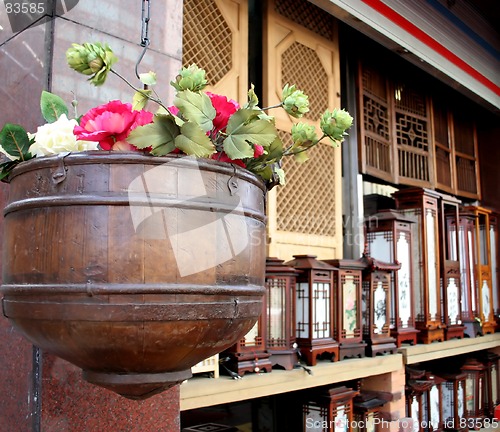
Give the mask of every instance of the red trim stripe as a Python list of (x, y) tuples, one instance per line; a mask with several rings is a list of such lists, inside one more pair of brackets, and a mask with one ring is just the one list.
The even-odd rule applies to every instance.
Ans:
[(471, 66), (462, 59), (431, 37), (411, 22), (385, 4), (380, 0), (361, 0), (366, 4), (384, 16), (442, 56), (461, 69), (473, 78), (492, 91), (497, 95), (500, 95), (500, 87), (494, 83)]

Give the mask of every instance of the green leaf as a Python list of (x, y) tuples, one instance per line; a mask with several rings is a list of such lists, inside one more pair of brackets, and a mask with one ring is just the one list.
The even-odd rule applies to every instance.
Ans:
[(281, 159), (283, 155), (283, 143), (279, 137), (277, 136), (273, 142), (270, 145), (267, 151), (266, 160), (272, 161), (276, 161)]
[(175, 137), (175, 146), (188, 155), (193, 155), (199, 157), (207, 157), (211, 155), (215, 152), (215, 146), (198, 124), (190, 122), (185, 122), (181, 128), (181, 134)]
[(275, 140), (278, 134), (276, 129), (273, 124), (268, 121), (264, 120), (258, 118), (258, 111), (253, 110), (241, 109), (230, 117), (226, 130), (228, 135), (223, 143), (224, 150), (230, 159), (240, 159), (252, 157), (254, 153), (253, 146), (248, 143), (258, 144), (266, 148)]
[(151, 71), (147, 73), (143, 73), (139, 74), (139, 78), (142, 83), (149, 86), (154, 86), (157, 82), (157, 76), (155, 72)]
[(14, 167), (18, 164), (18, 161), (9, 161), (1, 164), (0, 165), (0, 181), (2, 181), (7, 178), (10, 173)]
[(185, 91), (178, 92), (174, 100), (174, 104), (180, 111), (184, 117), (186, 119), (197, 124), (205, 132), (209, 131), (213, 128), (213, 124), (212, 120), (216, 117), (216, 111), (212, 105), (210, 98), (204, 93), (196, 93), (189, 90), (183, 90)]
[(140, 149), (152, 147), (151, 153), (154, 155), (159, 156), (167, 154), (171, 152), (175, 149), (175, 138), (180, 132), (178, 128), (170, 115), (162, 115), (156, 114), (153, 118), (153, 123), (141, 126), (139, 126), (132, 131), (127, 138), (127, 141)]
[(56, 95), (46, 91), (42, 91), (40, 103), (41, 111), (44, 118), (48, 123), (52, 123), (56, 121), (62, 114), (68, 115), (68, 109), (65, 103), (62, 98)]
[(17, 158), (21, 161), (29, 159), (33, 156), (28, 152), (32, 142), (29, 138), (25, 129), (18, 125), (7, 123), (0, 132), (0, 146), (10, 155)]
[(294, 158), (298, 163), (302, 163), (308, 160), (309, 158), (306, 151), (302, 151), (294, 154)]
[(138, 111), (144, 109), (147, 104), (149, 100), (149, 96), (152, 94), (152, 90), (140, 90), (135, 93), (133, 97), (133, 110), (137, 110)]

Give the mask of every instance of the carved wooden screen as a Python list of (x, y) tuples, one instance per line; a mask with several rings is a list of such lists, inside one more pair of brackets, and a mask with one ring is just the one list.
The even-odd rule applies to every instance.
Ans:
[(434, 134), (436, 173), (436, 183), (437, 187), (449, 192), (453, 192), (455, 183), (453, 178), (454, 172), (452, 171), (453, 161), (452, 145), (449, 135), (449, 128), (448, 130), (449, 119), (447, 107), (443, 104), (435, 100), (433, 102), (433, 118)]
[(455, 160), (457, 175), (457, 194), (468, 197), (479, 198), (479, 179), (477, 165), (477, 148), (475, 124), (468, 114), (468, 110), (461, 110), (455, 109), (453, 113), (453, 133), (455, 148)]
[[(328, 14), (305, 0), (273, 0), (267, 2), (265, 33), (264, 81), (265, 87), (263, 106), (271, 106), (279, 102), (282, 86), (287, 83), (295, 84), (309, 96), (310, 110), (301, 121), (316, 125), (319, 134), (318, 119), (324, 110), (340, 106), (340, 85), (338, 47), (336, 21)], [(268, 196), (269, 228), (269, 255), (284, 259), (291, 258), (293, 254), (314, 254), (321, 258), (340, 258), (342, 253), (341, 206), (341, 181), (340, 150), (325, 143), (308, 152), (309, 160), (301, 165), (289, 157), (284, 162), (287, 185), (273, 189)], [(285, 143), (290, 142), (290, 130), (294, 120), (281, 110), (273, 110), (277, 126)]]
[(209, 85), (208, 90), (225, 95), (240, 102), (246, 101), (248, 86), (247, 82), (248, 70), (248, 9), (247, 0), (184, 0), (183, 49), (183, 65), (194, 63), (206, 70), (207, 78)]
[(397, 144), (398, 166), (399, 181), (404, 184), (426, 186), (431, 186), (433, 182), (432, 158), (432, 147), (430, 146), (429, 113), (425, 94), (405, 83), (401, 82), (394, 85), (395, 125), (395, 136)]
[(362, 155), (361, 160), (363, 172), (391, 182), (396, 182), (396, 174), (393, 168), (393, 148), (391, 138), (391, 127), (389, 103), (389, 97), (386, 78), (380, 71), (375, 68), (365, 64), (360, 70), (359, 76), (361, 80), (360, 86), (361, 92), (360, 104), (362, 116), (361, 117), (363, 126), (360, 131), (362, 146)]

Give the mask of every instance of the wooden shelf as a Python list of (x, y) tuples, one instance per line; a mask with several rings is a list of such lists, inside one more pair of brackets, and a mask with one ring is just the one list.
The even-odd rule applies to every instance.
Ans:
[(429, 344), (420, 344), (413, 346), (403, 346), (398, 350), (403, 356), (404, 364), (413, 364), (443, 358), (470, 353), (476, 351), (491, 349), (500, 346), (500, 333), (496, 333), (474, 338), (468, 338), (451, 340), (443, 342), (436, 342)]
[(180, 387), (180, 411), (245, 400), (325, 385), (393, 372), (402, 369), (403, 359), (401, 354), (393, 354), (384, 356), (349, 359), (336, 362), (320, 361), (315, 367), (310, 367), (312, 376), (302, 369), (296, 369), (289, 371), (275, 369), (271, 373), (247, 374), (240, 380), (235, 380), (227, 376), (222, 375), (217, 379), (213, 379), (201, 377), (195, 377), (183, 383)]

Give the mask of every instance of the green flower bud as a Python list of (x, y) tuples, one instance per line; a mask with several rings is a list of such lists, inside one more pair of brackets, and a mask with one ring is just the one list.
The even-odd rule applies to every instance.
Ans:
[(113, 65), (117, 60), (117, 58), (107, 44), (103, 46), (99, 43), (84, 43), (83, 45), (77, 44), (72, 44), (72, 47), (67, 50), (66, 56), (68, 64), (71, 68), (85, 75), (91, 75), (88, 81), (97, 86), (102, 85), (105, 81), (108, 73)]
[(201, 69), (195, 64), (191, 64), (188, 68), (184, 67), (177, 76), (175, 81), (171, 81), (171, 85), (178, 91), (189, 90), (196, 92), (200, 91), (204, 89), (208, 83), (205, 76), (205, 70)]
[(352, 125), (353, 119), (347, 111), (335, 109), (333, 112), (327, 110), (322, 116), (320, 120), (320, 127), (324, 134), (328, 136), (333, 140), (338, 141), (343, 141), (345, 135), (347, 135), (345, 131)]
[(305, 148), (307, 148), (315, 144), (318, 140), (315, 127), (314, 126), (302, 123), (297, 123), (292, 126), (291, 131), (292, 138), (294, 142), (294, 146)]
[(288, 114), (294, 117), (299, 118), (309, 111), (309, 107), (308, 96), (301, 91), (302, 90), (297, 90), (295, 85), (289, 86), (287, 83), (282, 90), (282, 101), (283, 107)]

